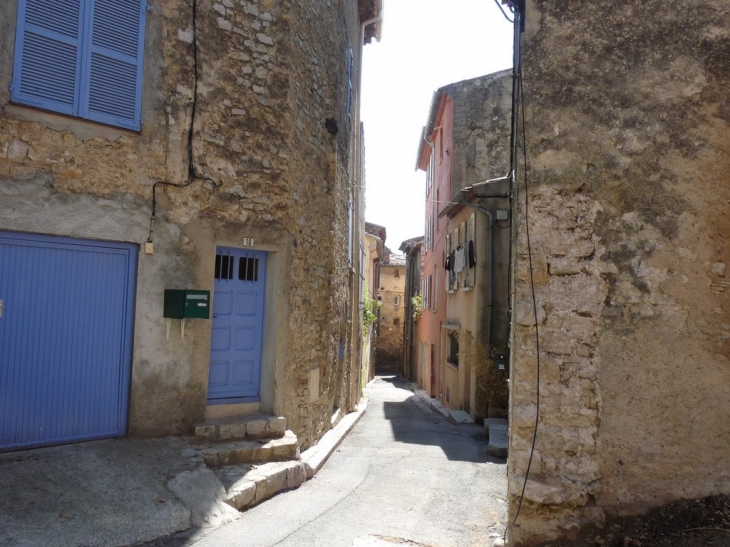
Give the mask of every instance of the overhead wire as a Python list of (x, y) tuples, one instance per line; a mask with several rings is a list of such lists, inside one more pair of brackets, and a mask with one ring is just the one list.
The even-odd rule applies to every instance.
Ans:
[(506, 12), (505, 12), (503, 8), (499, 2), (499, 0), (494, 0), (496, 5), (502, 13), (506, 20), (511, 23), (514, 23), (514, 19), (510, 19)]
[(540, 353), (539, 330), (533, 268), (531, 241), (529, 227), (529, 187), (527, 161), (527, 146), (524, 113), (524, 101), (522, 71), (520, 66), (519, 77), (519, 84), (523, 157), (523, 162), (525, 185), (525, 226), (528, 254), (531, 292), (534, 320), (535, 332), (536, 360), (536, 401), (535, 422), (530, 454), (516, 514), (510, 526), (514, 526), (520, 514), (535, 450), (539, 423), (540, 401)]
[(184, 188), (189, 186), (196, 180), (202, 180), (211, 183), (215, 188), (219, 188), (222, 183), (216, 182), (213, 178), (198, 175), (195, 166), (193, 151), (194, 128), (197, 111), (199, 73), (197, 31), (197, 0), (192, 0), (192, 34), (193, 56), (193, 82), (191, 115), (187, 138), (188, 165), (187, 180), (182, 183), (175, 183), (167, 181), (158, 181), (153, 184), (152, 191), (152, 204), (149, 233), (147, 242), (151, 243), (154, 230), (154, 223), (156, 216), (156, 191), (158, 185), (172, 186), (178, 188)]
[[(526, 239), (528, 254), (529, 273), (535, 332), (536, 364), (536, 401), (535, 420), (529, 458), (515, 516), (505, 528), (503, 538), (506, 542), (507, 531), (516, 524), (522, 508), (535, 450), (539, 425), (540, 407), (540, 371), (541, 367), (540, 354), (539, 326), (538, 319), (530, 231), (529, 206), (529, 175), (527, 161), (527, 148), (522, 61), (522, 50), (519, 43), (521, 31), (524, 27), (524, 2), (514, 8), (515, 18), (515, 72), (516, 84), (513, 88), (513, 120), (513, 143), (517, 144), (521, 135), (524, 177), (525, 207), (524, 215)], [(516, 165), (519, 152), (513, 148), (512, 153), (513, 168), (510, 173), (513, 178), (513, 184), (517, 185), (517, 170)], [(515, 115), (518, 119), (514, 120)]]

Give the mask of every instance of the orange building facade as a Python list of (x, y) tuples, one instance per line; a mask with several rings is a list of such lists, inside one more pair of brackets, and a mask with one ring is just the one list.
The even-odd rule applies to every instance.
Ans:
[(434, 96), (429, 117), (429, 125), (425, 126), (419, 150), (416, 168), (426, 172), (425, 230), (421, 294), (422, 298), (422, 312), (418, 322), (418, 336), (420, 347), (418, 365), (424, 388), (431, 396), (443, 402), (445, 398), (445, 348), (442, 342), (442, 326), (446, 320), (446, 290), (443, 272), (445, 257), (445, 244), (448, 219), (438, 217), (439, 212), (450, 199), (453, 150), (453, 102), (447, 98), (444, 102), (439, 94)]

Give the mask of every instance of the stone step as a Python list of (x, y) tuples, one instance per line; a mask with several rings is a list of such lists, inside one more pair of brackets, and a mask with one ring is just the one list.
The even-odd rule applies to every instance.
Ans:
[(228, 466), (215, 471), (226, 491), (223, 501), (236, 509), (241, 510), (254, 506), (282, 491), (297, 488), (306, 481), (306, 474), (303, 463), (297, 461), (270, 463), (259, 465)]
[(283, 437), (286, 431), (286, 418), (262, 414), (243, 415), (245, 416), (212, 419), (194, 426), (194, 435), (196, 439), (206, 441), (219, 441), (239, 439), (250, 439), (279, 438)]
[(297, 436), (287, 429), (283, 437), (276, 439), (222, 441), (197, 445), (196, 450), (201, 456), (206, 465), (211, 468), (220, 468), (226, 466), (242, 464), (251, 464), (275, 462), (280, 462), (290, 460), (298, 460), (300, 454)]
[(466, 424), (473, 424), (474, 422), (469, 413), (461, 410), (450, 410), (448, 419), (451, 423), (455, 425)]

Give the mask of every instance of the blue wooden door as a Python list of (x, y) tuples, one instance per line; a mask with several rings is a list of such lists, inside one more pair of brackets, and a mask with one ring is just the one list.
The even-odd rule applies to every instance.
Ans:
[(221, 403), (259, 401), (260, 393), (261, 362), (262, 350), (266, 269), (266, 253), (259, 251), (218, 247), (215, 262), (215, 273), (208, 399), (211, 404)]
[(132, 332), (137, 251), (135, 245), (0, 232), (0, 299), (2, 303), (0, 322), (0, 450), (119, 436), (126, 433), (131, 366)]

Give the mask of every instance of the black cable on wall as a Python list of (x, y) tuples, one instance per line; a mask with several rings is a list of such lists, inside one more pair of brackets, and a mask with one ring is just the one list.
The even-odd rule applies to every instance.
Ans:
[(214, 180), (208, 177), (202, 177), (197, 174), (195, 166), (193, 151), (194, 127), (197, 111), (199, 72), (198, 53), (197, 30), (197, 0), (192, 0), (192, 34), (193, 56), (193, 77), (192, 106), (191, 117), (188, 129), (187, 149), (188, 155), (188, 170), (186, 183), (174, 183), (167, 181), (158, 181), (153, 184), (152, 193), (152, 203), (149, 236), (146, 242), (151, 243), (154, 230), (154, 223), (156, 216), (156, 191), (158, 185), (172, 186), (178, 188), (184, 188), (189, 186), (196, 180), (201, 180), (209, 182), (216, 188), (220, 187), (222, 183)]
[(514, 76), (513, 95), (511, 165), (510, 175), (513, 183), (513, 193), (517, 183), (517, 167), (519, 156), (518, 148), (520, 137), (522, 142), (522, 157), (525, 188), (525, 209), (524, 213), (528, 255), (531, 292), (535, 332), (536, 364), (536, 410), (532, 441), (528, 462), (515, 516), (505, 529), (503, 536), (505, 540), (508, 530), (516, 524), (520, 514), (524, 499), (535, 450), (539, 423), (540, 407), (540, 371), (541, 367), (540, 356), (539, 327), (538, 322), (530, 232), (529, 211), (529, 177), (527, 161), (527, 147), (525, 117), (521, 36), (524, 30), (525, 10), (524, 0), (516, 0), (510, 7), (514, 15), (513, 19), (515, 36), (514, 43)]

